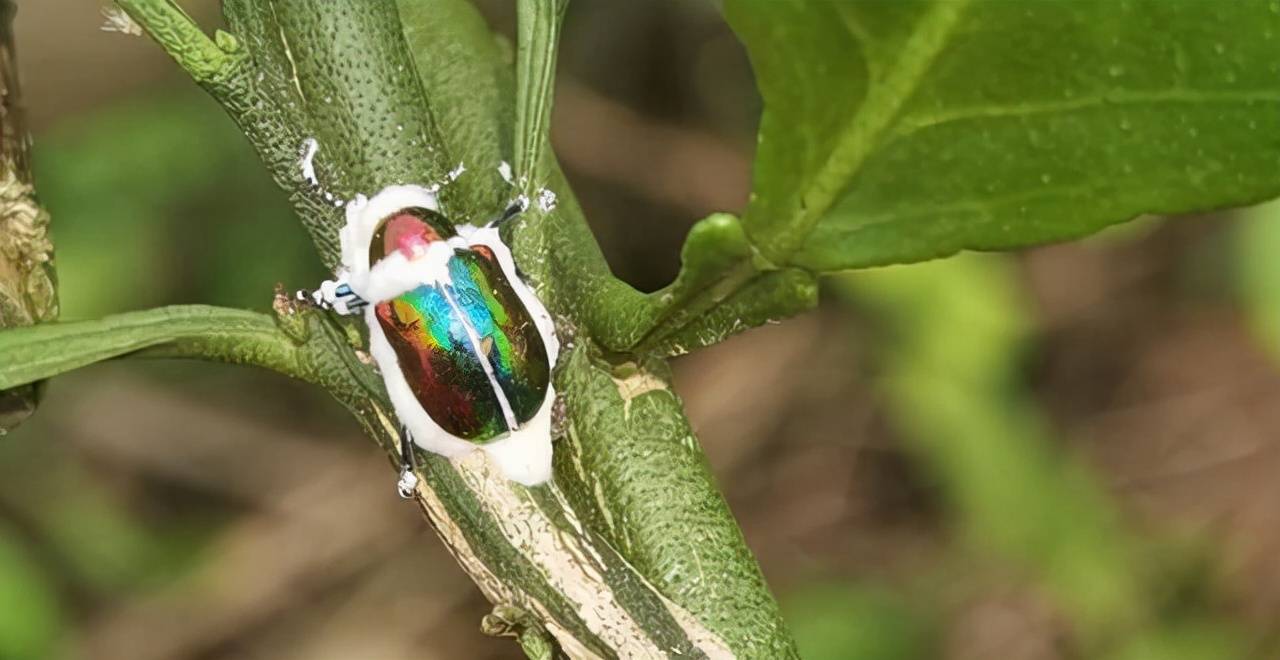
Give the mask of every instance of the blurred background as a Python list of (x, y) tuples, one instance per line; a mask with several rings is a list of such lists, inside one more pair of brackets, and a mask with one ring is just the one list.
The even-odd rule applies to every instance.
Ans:
[[(1280, 205), (1194, 218), (1141, 220), (1080, 243), (857, 273), (827, 281), (820, 309), (675, 361), (676, 381), (701, 440), (807, 658), (1223, 658), (1280, 656), (1280, 255)], [(482, 637), (477, 626), (489, 608), (417, 514), (396, 497), (386, 460), (322, 392), (262, 371), (191, 363), (118, 362), (56, 379), (35, 419), (0, 441), (0, 658), (184, 659), (517, 658), (514, 643)], [(80, 319), (162, 304), (199, 302), (267, 310), (275, 282), (302, 288), (325, 275), (291, 212), (229, 120), (146, 39), (100, 31), (100, 6), (84, 0), (23, 0), (17, 22), (19, 58), (34, 137), (37, 188), (53, 215), (64, 319)], [(655, 0), (643, 3), (575, 3), (566, 24), (555, 123), (557, 150), (616, 274), (645, 291), (666, 285), (678, 268), (678, 248), (691, 223), (712, 211), (741, 209), (747, 196), (758, 101), (744, 53), (709, 1)], [(210, 30), (219, 23), (214, 1), (181, 2)], [(481, 5), (498, 29), (512, 33), (507, 3), (485, 0)]]

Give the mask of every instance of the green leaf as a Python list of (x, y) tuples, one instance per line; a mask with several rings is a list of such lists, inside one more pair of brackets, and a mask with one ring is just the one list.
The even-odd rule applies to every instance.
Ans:
[(522, 192), (532, 195), (543, 179), (543, 154), (550, 146), (550, 122), (553, 100), (559, 36), (568, 0), (521, 0), (517, 3), (518, 51), (518, 68), (516, 98), (516, 134), (518, 143), (515, 155), (514, 174)]
[(634, 343), (636, 352), (672, 356), (717, 343), (738, 332), (808, 310), (817, 303), (817, 281), (811, 274), (800, 269), (773, 269), (762, 265), (738, 218), (730, 214), (718, 213), (701, 220), (691, 229), (682, 249), (682, 268), (676, 280), (669, 286), (647, 297), (650, 331)]
[(116, 315), (93, 321), (57, 322), (0, 331), (0, 356), (7, 356), (0, 363), (0, 390), (44, 379), (94, 363), (147, 350), (160, 352), (167, 356), (191, 356), (205, 359), (264, 366), (291, 375), (300, 376), (297, 346), (278, 330), (272, 318), (263, 314), (205, 306), (194, 305), (170, 307)]
[(884, 2), (725, 0), (725, 15), (748, 49), (764, 101), (752, 199), (743, 223), (753, 243), (772, 263), (825, 271), (928, 259), (967, 249), (1005, 249), (1077, 237), (1145, 213), (1185, 213), (1254, 202), (1280, 194), (1280, 68), (1274, 55), (1280, 35), (1280, 5), (1271, 0), (1192, 2), (1089, 0), (1031, 2), (968, 0)]

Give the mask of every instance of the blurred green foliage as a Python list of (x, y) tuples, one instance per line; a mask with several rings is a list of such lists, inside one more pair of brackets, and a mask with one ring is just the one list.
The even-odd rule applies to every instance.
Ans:
[(1276, 360), (1280, 362), (1280, 257), (1280, 202), (1270, 202), (1243, 211), (1235, 233), (1234, 249), (1235, 255), (1234, 263), (1238, 297), (1256, 339)]
[(784, 612), (800, 647), (801, 656), (807, 660), (846, 660), (852, 658), (883, 660), (908, 660), (937, 657), (939, 649), (936, 623), (900, 594), (888, 590), (835, 582), (821, 583), (799, 589), (783, 599)]
[(269, 308), (273, 284), (281, 280), (297, 287), (308, 286), (324, 274), (312, 246), (298, 229), (284, 194), (273, 185), (240, 133), (213, 102), (192, 90), (157, 98), (132, 100), (41, 136), (36, 148), (36, 174), (42, 199), (53, 213), (64, 319), (76, 320), (162, 303), (196, 301), (260, 309)]
[(1210, 579), (1188, 567), (1195, 557), (1169, 541), (1134, 538), (1123, 526), (1116, 508), (1085, 464), (1062, 449), (1023, 379), (1023, 365), (1032, 337), (1031, 307), (1014, 263), (1008, 257), (968, 253), (943, 261), (865, 271), (840, 279), (838, 287), (878, 330), (874, 353), (891, 421), (921, 465), (936, 477), (956, 532), (972, 548), (1037, 583), (1067, 617), (1087, 657), (1212, 659), (1239, 656), (1244, 646), (1238, 631), (1205, 611), (1206, 602), (1180, 602), (1173, 584)]
[[(283, 194), (273, 185), (241, 135), (215, 104), (194, 90), (150, 98), (136, 98), (66, 121), (36, 139), (35, 160), (41, 200), (52, 212), (65, 319), (85, 319), (117, 311), (182, 300), (216, 301), (224, 305), (268, 309), (275, 282), (304, 287), (324, 276), (313, 248), (298, 228)], [(179, 519), (145, 520), (109, 484), (95, 480), (79, 462), (68, 462), (58, 442), (57, 418), (38, 415), (22, 429), (23, 441), (0, 443), (0, 478), (4, 481), (5, 502), (24, 523), (20, 532), (0, 527), (0, 659), (58, 658), (58, 644), (67, 634), (71, 611), (92, 600), (166, 581), (199, 564), (201, 550), (227, 517), (215, 509), (188, 508)], [(34, 558), (25, 543), (38, 538), (44, 557)], [(183, 364), (150, 369), (160, 373), (187, 373)], [(54, 384), (58, 390), (77, 388), (73, 375)], [(199, 371), (215, 381), (226, 375), (202, 366)]]
[(39, 564), (8, 529), (0, 527), (0, 611), (5, 615), (0, 617), (0, 658), (49, 658), (54, 656), (64, 622), (52, 585), (42, 578), (43, 573)]

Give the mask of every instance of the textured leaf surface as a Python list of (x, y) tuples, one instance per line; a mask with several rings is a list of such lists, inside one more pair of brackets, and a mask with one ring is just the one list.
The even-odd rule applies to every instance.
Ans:
[(767, 587), (722, 496), (675, 393), (670, 388), (663, 362), (613, 368), (579, 345), (565, 360), (559, 385), (565, 397), (571, 428), (558, 443), (555, 454), (557, 481), (593, 529), (598, 530), (664, 593), (687, 608), (712, 631), (720, 635), (740, 657), (781, 658), (795, 657), (796, 650)]
[(1080, 236), (1143, 213), (1180, 213), (1251, 203), (1280, 193), (1280, 60), (1280, 4), (1270, 0), (1228, 2), (955, 0), (888, 2), (726, 0), (725, 15), (747, 47), (765, 103), (755, 172), (754, 197), (743, 219), (749, 237), (772, 262), (823, 271), (929, 259), (964, 249), (1005, 249)]
[[(469, 168), (457, 182), (464, 218), (490, 220), (520, 193), (498, 175), (501, 162), (515, 163), (514, 145), (516, 108), (513, 95), (517, 85), (511, 50), (496, 39), (477, 10), (470, 3), (457, 0), (397, 0), (406, 38), (435, 120), (442, 129), (439, 138), (446, 151)], [(576, 201), (550, 151), (543, 153), (541, 169), (548, 179), (539, 183), (555, 193), (558, 203), (554, 211), (544, 214), (534, 205), (516, 224), (509, 239), (520, 266), (552, 311), (615, 351), (627, 348), (651, 325), (651, 311), (641, 293), (613, 277)]]

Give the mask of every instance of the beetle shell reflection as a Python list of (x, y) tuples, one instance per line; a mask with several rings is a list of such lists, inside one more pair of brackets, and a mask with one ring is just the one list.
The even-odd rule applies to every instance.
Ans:
[[(536, 416), (547, 395), (551, 371), (546, 347), (530, 314), (516, 294), (492, 251), (482, 244), (454, 250), (447, 263), (447, 281), (423, 284), (394, 298), (377, 303), (374, 314), (396, 356), (402, 372), (417, 401), (440, 428), (457, 437), (479, 444), (501, 437)], [(409, 260), (423, 257), (432, 243), (441, 241), (446, 228), (440, 214), (424, 208), (405, 208), (383, 219), (369, 246), (370, 266), (399, 251)]]

